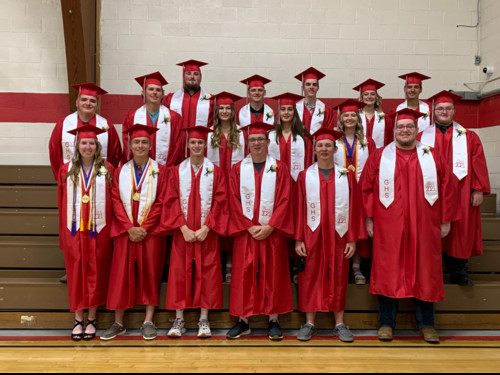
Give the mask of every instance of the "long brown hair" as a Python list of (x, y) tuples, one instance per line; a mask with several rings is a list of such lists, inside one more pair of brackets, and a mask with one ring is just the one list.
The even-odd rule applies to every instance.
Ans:
[[(298, 135), (304, 138), (309, 135), (309, 133), (301, 121), (299, 116), (295, 104), (294, 107), (294, 115), (292, 121), (291, 131), (293, 139), (293, 141), (296, 141)], [(276, 141), (279, 145), (279, 141), (282, 136), (283, 130), (280, 118), (280, 108), (278, 108), (278, 114), (275, 118), (274, 124), (276, 131)]]
[[(80, 140), (77, 140), (75, 148), (75, 153), (73, 158), (71, 167), (66, 176), (66, 180), (69, 176), (75, 185), (78, 182), (82, 166), (81, 159), (81, 155), (79, 151)], [(95, 138), (96, 146), (96, 151), (94, 157), (94, 176), (98, 171), (103, 165), (105, 168), (105, 161), (102, 155), (102, 146), (100, 142)], [(107, 172), (106, 177), (109, 186), (111, 186), (111, 177), (109, 171)]]
[[(364, 129), (362, 125), (362, 120), (360, 115), (357, 111), (356, 113), (357, 117), (357, 122), (355, 131), (355, 135), (359, 142), (363, 142), (365, 138), (364, 131)], [(340, 131), (345, 132), (343, 117), (344, 114), (341, 114), (339, 118), (339, 123), (338, 127)], [(341, 140), (344, 141), (344, 137), (342, 137)]]
[[(233, 149), (239, 149), (244, 146), (240, 144), (240, 135), (241, 131), (238, 127), (236, 123), (236, 112), (234, 106), (231, 105), (231, 119), (230, 117), (231, 126), (229, 134), (227, 139), (227, 143), (230, 144)], [(213, 129), (214, 129), (211, 140), (211, 145), (214, 149), (221, 147), (223, 134), (221, 122), (218, 115), (221, 107), (219, 104), (215, 108)]]
[[(379, 113), (383, 113), (382, 104), (382, 100), (383, 98), (379, 95), (377, 91), (376, 92), (376, 100), (374, 106), (375, 111)], [(359, 101), (363, 102), (364, 104), (362, 92), (360, 94)], [(361, 109), (360, 112), (363, 112), (363, 109)]]

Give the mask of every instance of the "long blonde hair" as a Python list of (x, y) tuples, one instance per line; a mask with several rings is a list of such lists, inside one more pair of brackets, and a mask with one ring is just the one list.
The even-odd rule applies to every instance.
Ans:
[[(238, 127), (236, 123), (236, 113), (235, 109), (233, 105), (231, 105), (231, 119), (230, 117), (231, 126), (229, 134), (227, 140), (227, 144), (231, 145), (232, 149), (239, 149), (243, 147), (240, 143), (240, 135), (241, 131)], [(218, 105), (215, 108), (214, 122), (213, 129), (214, 129), (211, 140), (211, 145), (213, 148), (217, 148), (221, 147), (223, 134), (221, 122), (219, 116), (219, 112), (222, 106)]]
[[(381, 113), (383, 113), (382, 104), (382, 100), (383, 98), (379, 95), (377, 91), (375, 91), (376, 95), (376, 100), (374, 106), (376, 112), (380, 114)], [(363, 93), (360, 93), (359, 101), (364, 103), (363, 98)], [(360, 112), (363, 112), (363, 109), (361, 109)]]
[[(81, 155), (79, 151), (80, 140), (78, 139), (76, 143), (75, 149), (75, 153), (73, 158), (71, 167), (66, 176), (66, 180), (69, 176), (75, 185), (78, 182), (82, 166), (81, 159)], [(96, 146), (96, 151), (94, 157), (94, 176), (97, 172), (103, 166), (105, 166), (105, 161), (102, 155), (102, 146), (100, 142), (95, 138)], [(106, 173), (106, 178), (109, 186), (111, 186), (111, 178), (110, 173)]]
[[(355, 135), (359, 142), (364, 142), (365, 139), (364, 130), (362, 123), (362, 119), (359, 113), (355, 111), (357, 118), (357, 122), (355, 131)], [(340, 115), (339, 120), (338, 128), (340, 131), (345, 132), (345, 128), (343, 118), (345, 113)], [(341, 139), (343, 143), (344, 141), (344, 137), (342, 137)]]

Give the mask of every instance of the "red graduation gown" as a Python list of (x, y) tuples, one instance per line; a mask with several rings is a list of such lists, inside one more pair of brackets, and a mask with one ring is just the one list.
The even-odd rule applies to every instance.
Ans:
[(160, 235), (159, 226), (163, 202), (166, 191), (167, 178), (166, 174), (167, 169), (159, 164), (158, 182), (156, 199), (147, 218), (141, 226), (149, 232), (142, 242), (130, 242), (127, 230), (135, 226), (140, 226), (137, 222), (139, 206), (139, 202), (134, 201), (132, 209), (133, 223), (129, 219), (121, 200), (119, 188), (119, 177), (122, 166), (115, 171), (112, 192), (112, 196), (114, 215), (111, 231), (111, 235), (115, 242), (111, 268), (107, 304), (107, 308), (111, 310), (121, 310), (130, 308), (136, 305), (159, 305), (159, 290), (164, 263), (166, 244), (165, 237)]
[[(219, 148), (219, 167), (224, 174), (225, 178), (228, 183), (230, 173), (232, 166), (232, 156), (233, 150), (232, 146), (227, 142), (227, 138), (223, 135), (221, 140), (221, 144)], [(240, 146), (245, 149), (245, 156), (248, 154), (246, 150), (246, 132), (244, 132), (244, 136), (245, 144)]]
[[(183, 160), (184, 154), (185, 143), (180, 142), (179, 140), (182, 135), (181, 129), (182, 125), (182, 116), (170, 109), (170, 122), (171, 126), (170, 145), (166, 159), (158, 162), (168, 167), (176, 165)], [(129, 148), (128, 144), (129, 140), (129, 135), (125, 131), (134, 125), (134, 118), (136, 111), (135, 110), (127, 113), (127, 114), (123, 122), (122, 133), (122, 138), (124, 149), (121, 158), (121, 163), (123, 165), (132, 158), (132, 152)], [(151, 136), (152, 148), (149, 153), (149, 157), (156, 160), (156, 139), (157, 135), (156, 133)], [(159, 116), (156, 120), (155, 124), (153, 124), (149, 115), (146, 115), (147, 122), (147, 126), (158, 127)]]
[[(197, 105), (200, 100), (201, 90), (200, 90), (191, 97), (187, 92), (184, 92), (183, 102), (182, 107), (182, 129), (192, 127), (198, 125), (196, 122)], [(213, 99), (211, 97), (208, 119), (207, 126), (211, 127), (213, 123), (214, 103)], [(174, 93), (169, 93), (163, 101), (163, 105), (164, 105), (168, 108), (170, 108), (171, 101)]]
[[(229, 216), (227, 201), (227, 191), (225, 177), (221, 169), (214, 165), (214, 177), (211, 209), (204, 223), (211, 229), (205, 241), (190, 243), (185, 242), (180, 226), (187, 225), (191, 230), (195, 231), (201, 228), (201, 219), (200, 184), (201, 175), (206, 172), (202, 167), (196, 175), (191, 167), (191, 193), (189, 199), (187, 221), (181, 209), (180, 196), (179, 167), (175, 167), (170, 170), (169, 179), (171, 186), (167, 191), (162, 215), (161, 230), (167, 232), (173, 232), (173, 240), (170, 261), (169, 275), (167, 287), (166, 308), (173, 310), (191, 308), (222, 309), (223, 304), (221, 270), (219, 244), (219, 235), (225, 235)], [(195, 264), (193, 268), (193, 259)]]
[(307, 253), (305, 270), (299, 273), (299, 310), (306, 312), (344, 311), (345, 307), (345, 298), (349, 275), (349, 259), (346, 259), (344, 253), (347, 242), (353, 242), (367, 237), (365, 227), (360, 191), (353, 172), (349, 172), (347, 176), (349, 184), (350, 195), (349, 202), (349, 227), (347, 233), (341, 238), (335, 229), (335, 179), (340, 177), (333, 170), (330, 174), (328, 180), (319, 171), (321, 210), (321, 219), (319, 227), (313, 232), (307, 225), (306, 171), (301, 172), (297, 181), (298, 189), (295, 240), (304, 241)]
[[(98, 233), (97, 238), (89, 238), (89, 230), (78, 231), (73, 237), (67, 227), (67, 181), (66, 177), (70, 163), (66, 163), (60, 168), (58, 176), (59, 237), (60, 247), (64, 253), (70, 310), (72, 312), (95, 307), (105, 304), (107, 295), (109, 271), (111, 263), (112, 249), (112, 243), (110, 235), (112, 215), (111, 188), (106, 184), (106, 226)], [(90, 214), (90, 204), (82, 204), (82, 214), (83, 222), (87, 224)], [(112, 176), (114, 167), (110, 163), (106, 163), (106, 167)]]
[[(323, 116), (323, 122), (321, 128), (335, 129), (335, 115), (333, 110), (330, 106), (325, 106), (325, 112), (319, 116)], [(305, 128), (310, 132), (313, 116), (318, 116), (318, 107), (316, 106), (312, 114), (310, 113), (305, 104), (302, 105), (304, 106), (303, 113), (303, 117), (302, 122)]]
[[(385, 113), (384, 116), (385, 123), (384, 140), (384, 146), (388, 145), (394, 141), (394, 125), (392, 120)], [(367, 117), (366, 118), (366, 132), (365, 136), (373, 139), (373, 133), (375, 122), (376, 116), (374, 115), (370, 121)], [(365, 114), (361, 114), (362, 116), (367, 116)]]
[(369, 293), (382, 295), (393, 298), (415, 298), (433, 303), (444, 299), (442, 265), (440, 224), (455, 221), (459, 216), (459, 208), (456, 204), (457, 189), (456, 180), (451, 177), (449, 169), (441, 158), (433, 154), (437, 169), (439, 198), (432, 207), (424, 197), (423, 177), (416, 149), (406, 162), (404, 152), (398, 149), (395, 174), (395, 194), (393, 203), (387, 208), (379, 201), (379, 169), (383, 149), (377, 149), (368, 160), (361, 178), (362, 193), (367, 217), (373, 218), (374, 226), (373, 249), (373, 260)]
[[(52, 132), (49, 142), (49, 154), (52, 171), (55, 179), (57, 180), (59, 169), (63, 166), (64, 162), (62, 147), (62, 139), (63, 125), (65, 117), (57, 122)], [(122, 149), (117, 131), (113, 124), (108, 121), (109, 130), (107, 130), (108, 134), (108, 149), (106, 157), (106, 161), (110, 163), (115, 169), (119, 165)], [(96, 126), (96, 117), (94, 116), (89, 122), (89, 124)], [(77, 127), (80, 127), (84, 125), (78, 117), (78, 122)]]
[[(253, 221), (243, 215), (240, 192), (240, 171), (241, 161), (232, 168), (230, 176), (230, 191), (229, 202), (231, 210), (228, 232), (234, 239), (230, 307), (230, 314), (236, 316), (247, 317), (260, 314), (270, 315), (287, 313), (293, 311), (293, 305), (289, 272), (286, 238), (293, 235), (293, 217), (290, 192), (290, 176), (288, 170), (283, 162), (277, 161), (277, 172), (269, 172), (262, 169), (259, 174), (254, 167), (255, 183), (255, 200)], [(259, 225), (258, 220), (260, 201), (260, 190), (263, 173), (277, 173), (274, 209), (269, 224), (275, 228), (271, 235), (266, 239), (261, 241), (253, 239), (247, 229), (255, 225)], [(260, 272), (257, 271), (260, 264)]]

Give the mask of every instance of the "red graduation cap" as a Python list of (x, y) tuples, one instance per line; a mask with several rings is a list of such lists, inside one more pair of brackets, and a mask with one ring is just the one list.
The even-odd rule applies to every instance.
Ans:
[(366, 104), (355, 99), (348, 99), (332, 109), (337, 110), (338, 114), (342, 114), (348, 112), (354, 112), (358, 113), (359, 111), (360, 110), (366, 106)]
[(376, 91), (382, 87), (386, 85), (385, 84), (378, 81), (372, 79), (368, 79), (359, 85), (353, 88), (353, 90), (359, 91), (361, 93), (367, 91)]
[(278, 101), (278, 108), (282, 105), (294, 105), (300, 100), (304, 98), (303, 96), (287, 92), (288, 93), (281, 94), (271, 98)]
[(444, 90), (429, 98), (428, 101), (432, 102), (433, 106), (437, 104), (444, 103), (450, 103), (455, 104), (453, 103), (457, 102), (462, 99), (462, 97), (449, 91)]
[(430, 77), (417, 72), (414, 72), (410, 73), (404, 74), (398, 77), (406, 81), (406, 84), (417, 84), (422, 85), (422, 81), (432, 78)]
[(76, 136), (76, 139), (97, 139), (98, 135), (106, 132), (106, 130), (104, 130), (96, 126), (88, 124), (75, 128), (67, 132), (72, 135)]
[(213, 96), (215, 103), (215, 105), (230, 105), (234, 106), (234, 103), (239, 100), (243, 97), (227, 92), (224, 91), (220, 93)]
[(336, 130), (334, 130), (327, 128), (321, 128), (315, 132), (314, 135), (314, 141), (317, 142), (323, 140), (330, 140), (334, 142), (344, 136), (344, 133)]
[(108, 93), (104, 90), (98, 86), (93, 83), (89, 82), (90, 83), (76, 84), (71, 86), (80, 92), (79, 93), (78, 96), (83, 95), (81, 94), (86, 95), (98, 98), (99, 95), (103, 95)]
[(241, 130), (244, 130), (248, 132), (248, 135), (260, 134), (264, 134), (267, 135), (267, 132), (274, 129), (275, 127), (261, 121), (257, 121), (241, 128)]
[(186, 128), (185, 130), (187, 133), (187, 139), (192, 139), (190, 138), (197, 139), (201, 139), (207, 142), (208, 134), (213, 131), (209, 128), (202, 126), (194, 126), (192, 127)]
[(201, 69), (199, 69), (203, 66), (208, 65), (208, 63), (203, 62), (195, 60), (187, 60), (187, 61), (176, 64), (183, 67), (183, 71), (196, 71), (201, 72)]
[(400, 120), (408, 119), (412, 120), (416, 123), (418, 122), (418, 118), (419, 118), (426, 115), (422, 113), (409, 108), (404, 108), (400, 110), (395, 112), (394, 112), (389, 115), (390, 118), (394, 120), (394, 124), (396, 125), (397, 121)]
[(143, 76), (137, 77), (135, 79), (144, 90), (149, 84), (151, 84), (162, 86), (167, 85), (168, 83), (165, 79), (160, 72), (156, 71), (158, 72), (151, 73)]
[(256, 87), (264, 87), (266, 84), (271, 82), (272, 81), (268, 79), (259, 75), (254, 75), (252, 76), (247, 78), (239, 82), (246, 84), (247, 88)]
[(293, 78), (295, 78), (300, 81), (303, 82), (308, 79), (314, 79), (319, 80), (325, 77), (326, 75), (321, 72), (313, 67), (311, 67), (300, 73)]
[(151, 126), (147, 126), (142, 124), (135, 124), (124, 132), (129, 135), (129, 139), (131, 140), (135, 138), (147, 137), (148, 138), (159, 130), (160, 129)]

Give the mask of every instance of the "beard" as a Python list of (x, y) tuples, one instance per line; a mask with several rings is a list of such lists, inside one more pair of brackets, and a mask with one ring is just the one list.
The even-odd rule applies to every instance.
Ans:
[(200, 89), (200, 85), (196, 83), (192, 83), (186, 82), (185, 83), (184, 85), (187, 90), (192, 91), (198, 91)]

